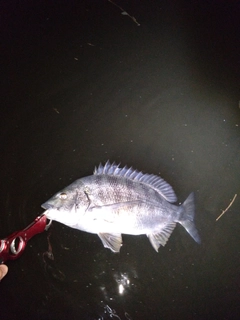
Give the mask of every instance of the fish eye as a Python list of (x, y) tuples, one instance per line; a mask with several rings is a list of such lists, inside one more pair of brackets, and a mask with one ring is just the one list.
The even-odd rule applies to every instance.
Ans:
[(59, 198), (64, 200), (67, 199), (67, 194), (65, 193), (61, 193), (59, 196)]

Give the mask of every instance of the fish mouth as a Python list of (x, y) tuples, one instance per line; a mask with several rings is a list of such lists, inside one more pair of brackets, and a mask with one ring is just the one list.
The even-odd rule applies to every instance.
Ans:
[(42, 204), (41, 207), (46, 210), (51, 209), (54, 207), (50, 204), (46, 202)]

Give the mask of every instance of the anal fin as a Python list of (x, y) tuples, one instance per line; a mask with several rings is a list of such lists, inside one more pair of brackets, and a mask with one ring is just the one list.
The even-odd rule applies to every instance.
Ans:
[(101, 233), (98, 233), (98, 235), (102, 242), (104, 247), (109, 249), (114, 252), (119, 252), (122, 245), (122, 238), (121, 234), (102, 233)]
[(171, 223), (161, 228), (161, 230), (155, 233), (152, 233), (147, 235), (154, 249), (158, 252), (158, 250), (161, 245), (164, 246), (167, 242), (176, 225), (175, 221), (174, 223)]

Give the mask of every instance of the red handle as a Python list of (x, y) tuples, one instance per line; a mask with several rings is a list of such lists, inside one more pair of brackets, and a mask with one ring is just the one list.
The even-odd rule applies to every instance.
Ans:
[(14, 260), (20, 257), (24, 250), (28, 241), (29, 240), (35, 235), (44, 231), (46, 227), (47, 223), (47, 219), (46, 215), (42, 214), (42, 215), (37, 217), (31, 224), (24, 229), (18, 232), (15, 232), (6, 238), (2, 240), (0, 240), (0, 264), (5, 262), (8, 260)]

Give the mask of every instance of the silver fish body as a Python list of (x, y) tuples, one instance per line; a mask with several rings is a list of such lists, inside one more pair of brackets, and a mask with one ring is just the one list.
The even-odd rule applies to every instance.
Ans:
[(101, 165), (95, 169), (94, 174), (77, 180), (56, 194), (46, 202), (42, 206), (48, 219), (55, 220), (73, 228), (92, 233), (98, 234), (104, 246), (110, 249), (114, 252), (119, 252), (122, 244), (122, 234), (138, 235), (143, 234), (147, 235), (154, 249), (157, 251), (161, 245), (164, 246), (175, 227), (176, 223), (180, 223), (192, 237), (196, 242), (200, 243), (200, 238), (194, 224), (194, 196), (192, 192), (181, 206), (174, 205), (177, 199), (172, 187), (165, 181), (161, 178), (155, 175), (143, 173), (128, 167), (121, 168), (117, 165), (108, 162), (103, 166)]

